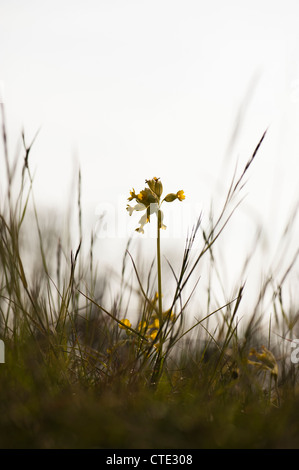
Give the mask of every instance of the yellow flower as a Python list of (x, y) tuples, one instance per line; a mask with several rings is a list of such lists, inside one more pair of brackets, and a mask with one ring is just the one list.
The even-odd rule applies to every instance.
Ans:
[(150, 337), (152, 340), (156, 340), (155, 339), (158, 333), (158, 330), (154, 330), (150, 335)]
[(164, 201), (168, 202), (172, 202), (178, 199), (181, 201), (185, 199), (185, 195), (183, 190), (181, 190), (176, 193), (171, 193), (167, 194), (167, 195), (164, 199)]
[(147, 327), (147, 322), (145, 321), (140, 321), (138, 325), (138, 330), (145, 330)]
[(124, 318), (126, 319), (119, 320), (122, 322), (118, 324), (119, 326), (119, 328), (123, 329), (127, 329), (126, 327), (132, 328), (130, 327), (132, 327), (131, 323), (128, 319)]
[(176, 318), (176, 315), (171, 311), (173, 310), (168, 310), (164, 312), (163, 311), (163, 316), (167, 319), (168, 319), (173, 322), (175, 322)]
[(154, 322), (150, 325), (149, 324), (149, 329), (154, 329), (152, 328), (159, 329), (160, 323), (159, 324), (159, 320), (160, 319), (156, 318), (152, 321)]
[(257, 367), (261, 370), (269, 370), (273, 376), (277, 378), (278, 374), (278, 366), (275, 358), (273, 354), (264, 346), (262, 346), (262, 351), (264, 351), (260, 353), (255, 350), (256, 349), (251, 349), (249, 356), (255, 356), (260, 362), (248, 360), (248, 363)]
[(137, 196), (136, 196), (134, 188), (133, 188), (131, 192), (130, 190), (130, 197), (127, 199), (130, 201), (134, 199), (136, 199)]
[(185, 199), (185, 195), (183, 190), (179, 190), (177, 193), (177, 198), (181, 201)]
[(140, 192), (136, 197), (139, 202), (141, 202), (147, 207), (151, 204), (156, 204), (158, 203), (158, 199), (156, 195), (148, 188), (143, 189), (145, 190), (140, 191)]
[(159, 228), (166, 229), (166, 227), (163, 223), (163, 213), (161, 210), (161, 205), (164, 201), (171, 202), (178, 198), (181, 201), (185, 199), (184, 191), (180, 190), (176, 193), (169, 193), (161, 202), (161, 198), (163, 190), (163, 186), (160, 178), (154, 177), (150, 180), (146, 180), (147, 187), (136, 194), (134, 188), (130, 191), (130, 195), (128, 201), (136, 200), (136, 205), (134, 206), (127, 205), (127, 210), (131, 216), (134, 210), (139, 211), (145, 210), (146, 212), (141, 218), (139, 222), (140, 226), (136, 230), (137, 232), (144, 233), (144, 225), (150, 222), (150, 216), (155, 213), (157, 215), (158, 219)]

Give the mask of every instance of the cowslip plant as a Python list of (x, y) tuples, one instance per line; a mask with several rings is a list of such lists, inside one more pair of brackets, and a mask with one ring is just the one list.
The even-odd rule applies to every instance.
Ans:
[[(209, 318), (226, 309), (229, 321), (225, 323), (227, 331), (220, 347), (214, 335), (210, 335), (219, 349), (219, 356), (207, 386), (212, 386), (217, 375), (227, 347), (237, 333), (237, 328), (234, 324), (242, 297), (244, 284), (239, 288), (238, 295), (211, 311), (209, 307), (205, 314), (195, 318), (195, 322), (188, 329), (183, 328), (186, 308), (198, 284), (200, 277), (195, 281), (186, 299), (181, 295), (198, 268), (199, 263), (206, 254), (213, 256), (212, 247), (219, 238), (237, 208), (243, 199), (235, 202), (237, 196), (244, 185), (242, 182), (257, 153), (266, 134), (265, 131), (252, 155), (247, 162), (238, 179), (235, 172), (223, 205), (216, 220), (212, 217), (210, 225), (207, 230), (202, 227), (200, 214), (186, 240), (181, 266), (177, 274), (167, 260), (176, 283), (173, 299), (168, 309), (162, 309), (162, 285), (160, 235), (161, 229), (166, 229), (163, 220), (162, 204), (185, 200), (184, 190), (180, 190), (163, 196), (163, 186), (160, 178), (155, 177), (150, 180), (146, 180), (146, 187), (138, 193), (133, 188), (127, 200), (133, 205), (127, 204), (127, 210), (130, 216), (135, 212), (143, 212), (136, 230), (139, 234), (144, 233), (144, 227), (153, 220), (153, 216), (157, 224), (157, 254), (156, 258), (157, 272), (157, 293), (154, 299), (148, 296), (149, 283), (151, 274), (151, 269), (148, 276), (147, 290), (143, 286), (133, 258), (127, 249), (125, 253), (130, 256), (139, 285), (138, 293), (145, 301), (139, 313), (138, 323), (133, 326), (131, 322), (122, 312), (121, 302), (117, 310), (109, 311), (79, 289), (78, 290), (83, 296), (118, 324), (115, 334), (111, 339), (117, 341), (114, 345), (117, 349), (119, 329), (127, 333), (123, 343), (130, 352), (127, 370), (130, 370), (130, 382), (145, 375), (139, 373), (143, 370), (150, 374), (150, 385), (155, 388), (159, 383), (166, 366), (166, 359), (170, 358), (170, 353), (180, 341), (201, 325), (207, 330), (204, 324)], [(200, 230), (203, 236), (203, 245), (195, 256), (191, 256), (191, 250)], [(232, 303), (236, 303), (232, 312), (231, 309)], [(108, 368), (108, 375), (114, 371)], [(222, 329), (221, 334), (226, 331)]]
[(135, 230), (143, 235), (144, 231), (144, 226), (151, 221), (151, 216), (156, 213), (157, 221), (157, 270), (158, 290), (157, 294), (158, 302), (158, 307), (157, 318), (152, 318), (152, 325), (154, 324), (156, 328), (149, 328), (151, 331), (150, 337), (155, 343), (158, 355), (152, 379), (154, 384), (161, 372), (163, 355), (162, 350), (163, 342), (161, 338), (162, 329), (165, 322), (169, 323), (169, 320), (174, 318), (171, 310), (167, 316), (162, 308), (162, 284), (161, 261), (161, 250), (160, 233), (161, 229), (167, 229), (163, 222), (164, 216), (161, 207), (164, 202), (170, 203), (176, 200), (182, 201), (186, 198), (183, 190), (179, 190), (175, 193), (168, 193), (163, 199), (163, 186), (160, 178), (154, 177), (149, 180), (144, 180), (147, 186), (137, 194), (133, 188), (130, 192), (129, 202), (134, 200), (137, 203), (133, 206), (127, 204), (127, 210), (131, 216), (134, 211), (143, 211), (144, 213), (139, 221), (139, 227)]
[(274, 385), (276, 393), (278, 405), (280, 404), (280, 400), (278, 388), (278, 365), (275, 357), (272, 352), (268, 350), (265, 346), (262, 345), (261, 352), (256, 351), (253, 347), (250, 351), (249, 356), (250, 357), (254, 356), (257, 360), (255, 362), (248, 358), (248, 364), (254, 366), (257, 372), (265, 371), (270, 373), (269, 394), (269, 400), (271, 396), (271, 385), (272, 377), (274, 380)]
[(133, 206), (127, 205), (127, 210), (131, 216), (134, 211), (146, 211), (139, 221), (140, 226), (135, 230), (140, 233), (144, 233), (144, 225), (150, 222), (150, 218), (152, 214), (157, 214), (157, 259), (158, 289), (159, 311), (159, 319), (162, 320), (162, 299), (161, 262), (160, 239), (160, 229), (166, 229), (166, 227), (163, 223), (163, 213), (161, 209), (162, 202), (172, 202), (176, 200), (183, 201), (185, 198), (184, 191), (180, 190), (175, 193), (168, 193), (162, 200), (163, 186), (159, 178), (155, 177), (150, 180), (145, 181), (148, 186), (137, 194), (133, 188), (130, 192), (130, 196), (127, 201), (135, 200), (137, 205)]

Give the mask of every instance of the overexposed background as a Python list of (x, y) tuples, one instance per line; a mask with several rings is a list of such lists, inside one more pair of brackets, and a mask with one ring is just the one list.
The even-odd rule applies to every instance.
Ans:
[[(185, 190), (186, 201), (168, 206), (164, 221), (170, 230), (162, 236), (169, 239), (169, 246), (182, 248), (187, 228), (191, 226), (200, 211), (208, 215), (211, 198), (221, 205), (237, 161), (240, 172), (267, 127), (268, 133), (250, 172), (246, 189), (247, 197), (236, 215), (236, 227), (227, 237), (225, 254), (230, 261), (227, 270), (238, 274), (240, 257), (252, 248), (252, 241), (257, 226), (263, 226), (264, 247), (271, 263), (275, 255), (284, 226), (298, 199), (299, 119), (299, 38), (298, 33), (299, 5), (297, 0), (211, 0), (50, 0), (0, 0), (0, 81), (9, 134), (9, 147), (12, 155), (23, 127), (28, 143), (40, 131), (32, 151), (30, 165), (35, 174), (34, 195), (40, 208), (65, 209), (71, 193), (76, 197), (76, 184), (72, 184), (74, 167), (81, 166), (84, 227), (87, 234), (96, 227), (97, 217), (105, 209), (107, 213), (108, 225), (96, 242), (101, 262), (116, 263), (121, 259), (128, 233), (136, 227), (139, 217), (129, 218), (125, 211), (126, 199), (131, 188), (142, 189), (146, 178), (160, 176), (167, 191)], [(296, 233), (287, 245), (291, 256), (297, 250)], [(121, 222), (118, 228), (109, 231), (109, 220), (113, 227), (116, 219)], [(187, 216), (182, 215), (184, 205)]]

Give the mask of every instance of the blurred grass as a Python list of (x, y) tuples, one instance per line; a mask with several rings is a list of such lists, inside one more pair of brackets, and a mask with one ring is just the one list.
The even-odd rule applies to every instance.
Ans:
[(298, 448), (298, 424), (299, 404), (298, 395), (289, 390), (284, 390), (281, 407), (269, 406), (265, 397), (251, 390), (249, 385), (237, 379), (233, 383), (217, 384), (212, 393), (206, 389), (206, 376), (196, 379), (194, 375), (197, 370), (176, 374), (171, 384), (168, 379), (162, 380), (155, 394), (146, 387), (128, 388), (124, 378), (106, 385), (100, 384), (94, 385), (78, 383), (68, 383), (58, 372), (58, 367), (52, 368), (37, 362), (35, 345), (26, 346), (21, 362), (12, 354), (8, 354), (6, 366), (1, 373), (1, 418), (0, 422), (1, 438), (1, 448), (147, 448), (151, 449), (174, 448)]
[[(30, 166), (30, 153), (33, 142), (28, 145), (23, 134), (23, 159), (11, 164), (8, 151), (4, 109), (2, 104), (2, 135), (6, 176), (1, 176), (0, 227), (0, 338), (5, 342), (5, 364), (0, 364), (0, 448), (104, 448), (108, 449), (261, 448), (299, 448), (299, 414), (298, 371), (296, 365), (290, 363), (290, 352), (285, 345), (280, 349), (274, 343), (272, 330), (290, 339), (297, 337), (298, 306), (292, 304), (287, 307), (283, 296), (287, 276), (296, 263), (297, 252), (282, 277), (275, 281), (270, 273), (256, 294), (256, 305), (246, 320), (238, 318), (246, 284), (243, 280), (235, 287), (233, 296), (221, 304), (213, 295), (212, 274), (219, 274), (214, 248), (242, 200), (243, 179), (254, 160), (265, 135), (261, 139), (240, 175), (234, 175), (221, 211), (216, 218), (212, 213), (208, 225), (204, 227), (200, 216), (188, 236), (180, 270), (175, 270), (168, 261), (175, 283), (175, 292), (156, 335), (151, 336), (156, 309), (155, 280), (151, 265), (144, 273), (139, 271), (128, 249), (123, 258), (118, 290), (111, 308), (105, 307), (105, 291), (110, 288), (106, 273), (98, 271), (94, 258), (92, 234), (87, 251), (82, 225), (81, 190), (81, 173), (78, 178), (78, 227), (79, 241), (75, 245), (70, 232), (65, 236), (51, 224), (44, 226), (35, 204)], [(205, 301), (200, 306), (191, 295), (204, 287), (194, 277), (203, 258), (208, 260), (208, 288), (201, 294)], [(270, 290), (273, 314), (267, 330), (262, 328), (264, 296)], [(164, 341), (161, 373), (153, 385), (152, 378), (157, 362), (157, 339)], [(131, 317), (130, 301), (138, 302), (140, 315), (136, 320)], [(135, 278), (129, 282), (126, 278), (126, 269), (129, 262)], [(132, 318), (129, 329), (123, 322), (125, 318)], [(188, 319), (189, 310), (196, 320), (192, 324)], [(172, 320), (167, 315), (171, 310), (175, 315)], [(291, 233), (292, 223), (286, 229)], [(141, 321), (144, 329), (137, 326)]]

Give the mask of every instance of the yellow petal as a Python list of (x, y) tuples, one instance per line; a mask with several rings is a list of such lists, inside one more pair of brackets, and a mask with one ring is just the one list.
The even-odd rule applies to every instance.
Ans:
[(119, 328), (124, 329), (126, 329), (126, 327), (130, 327), (131, 329), (131, 325), (132, 326), (130, 321), (129, 320), (125, 318), (125, 319), (120, 320), (122, 324), (119, 323)]
[(181, 201), (185, 199), (185, 195), (183, 190), (179, 190), (177, 193), (177, 198)]

